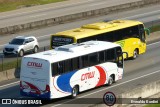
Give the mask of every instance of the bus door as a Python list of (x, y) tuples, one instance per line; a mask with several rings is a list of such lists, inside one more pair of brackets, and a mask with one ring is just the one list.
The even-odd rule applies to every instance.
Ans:
[[(124, 62), (123, 55), (122, 51), (120, 47), (117, 47), (116, 50), (116, 56), (117, 56), (116, 60), (118, 68), (118, 79), (122, 79), (123, 73)], [(126, 57), (127, 59), (127, 54)]]
[(91, 58), (92, 56), (92, 54), (90, 58), (90, 56), (91, 55), (86, 55), (81, 57), (81, 62), (80, 62), (82, 67), (85, 69), (82, 69), (82, 73), (83, 72), (81, 76), (81, 82), (83, 86), (83, 88), (84, 90), (89, 89), (95, 87), (95, 68), (91, 65), (95, 65), (94, 64), (94, 61), (91, 61), (93, 62), (92, 64), (90, 60), (89, 62), (89, 60), (93, 59), (92, 60), (94, 60), (95, 57), (93, 58)]
[(140, 41), (141, 41), (140, 46), (141, 49), (140, 50), (139, 49), (140, 53), (144, 53), (146, 50), (146, 38), (144, 29), (143, 25), (139, 25), (139, 29)]

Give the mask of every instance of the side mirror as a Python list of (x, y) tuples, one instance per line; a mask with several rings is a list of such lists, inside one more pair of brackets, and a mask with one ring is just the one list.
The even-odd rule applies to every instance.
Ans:
[(150, 29), (146, 28), (144, 28), (144, 31), (148, 34), (146, 35), (150, 35)]
[(23, 45), (26, 45), (26, 42), (24, 42)]
[(126, 54), (126, 59), (128, 59), (128, 53), (126, 52), (122, 52), (123, 55)]

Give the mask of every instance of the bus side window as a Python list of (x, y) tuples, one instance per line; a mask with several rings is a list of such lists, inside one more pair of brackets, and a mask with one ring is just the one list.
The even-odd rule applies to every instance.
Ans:
[(72, 70), (75, 70), (79, 69), (79, 58), (78, 57), (76, 58), (71, 59), (72, 63), (71, 64), (72, 66)]
[(88, 67), (89, 63), (88, 62), (88, 55), (85, 55), (81, 57), (82, 64), (81, 62), (82, 65), (82, 68)]
[(97, 53), (93, 53), (89, 55), (89, 66), (97, 65), (99, 61), (98, 54)]
[(108, 49), (110, 50), (106, 50), (105, 53), (105, 61), (115, 62), (116, 61), (115, 58), (115, 49)]
[(58, 62), (58, 70), (59, 74), (65, 73), (64, 72), (64, 62), (62, 61), (60, 62)]
[(58, 71), (58, 63), (54, 63), (50, 66), (52, 66), (52, 76), (58, 75), (59, 74)]
[(63, 71), (67, 72), (72, 71), (71, 64), (71, 59), (68, 59), (64, 61), (65, 68), (64, 66), (65, 70)]
[(102, 52), (99, 52), (99, 62), (102, 63), (105, 61), (105, 56), (104, 51), (100, 51)]

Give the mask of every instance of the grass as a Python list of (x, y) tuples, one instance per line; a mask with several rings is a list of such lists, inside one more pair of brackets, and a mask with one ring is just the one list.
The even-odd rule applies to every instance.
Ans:
[(160, 25), (156, 25), (158, 26), (153, 26), (148, 29), (150, 29), (150, 33), (158, 31), (160, 31)]
[(149, 105), (145, 105), (144, 107), (160, 107), (160, 104), (147, 104)]
[[(21, 60), (18, 60), (18, 63), (17, 63), (17, 60), (14, 61), (8, 62), (5, 63), (5, 59), (2, 66), (2, 63), (0, 64), (0, 73), (1, 71), (9, 70), (9, 69), (17, 68), (18, 67), (19, 69), (20, 65), (21, 65)], [(17, 66), (18, 65), (18, 66)], [(3, 67), (2, 67), (3, 66)]]
[(13, 10), (18, 9), (24, 7), (28, 7), (38, 5), (40, 5), (52, 3), (64, 1), (67, 1), (65, 0), (0, 0), (0, 12), (10, 11)]

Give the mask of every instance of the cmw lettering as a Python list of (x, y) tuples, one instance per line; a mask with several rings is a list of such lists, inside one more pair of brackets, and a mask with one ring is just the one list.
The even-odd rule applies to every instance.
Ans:
[(28, 61), (27, 66), (38, 67), (42, 67), (42, 63), (30, 62), (29, 63)]
[(89, 72), (81, 75), (81, 81), (88, 80), (86, 79), (94, 78), (95, 72), (94, 70), (93, 72)]

